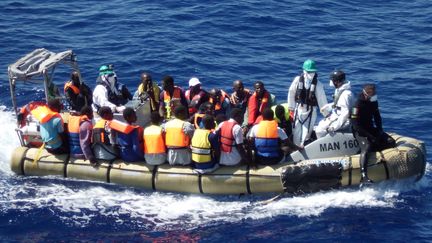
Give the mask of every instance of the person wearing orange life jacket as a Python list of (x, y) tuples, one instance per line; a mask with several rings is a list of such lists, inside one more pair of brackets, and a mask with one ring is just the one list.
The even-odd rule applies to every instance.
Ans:
[(127, 162), (132, 162), (143, 161), (144, 156), (143, 151), (143, 129), (137, 125), (133, 125), (137, 120), (136, 114), (133, 108), (127, 107), (123, 112), (123, 117), (127, 123), (116, 120), (111, 121), (110, 126), (111, 129), (117, 131), (117, 143), (120, 149), (120, 158)]
[[(159, 110), (160, 114), (164, 119), (169, 120), (171, 117), (175, 108), (178, 106), (182, 105), (188, 108), (188, 104), (183, 91), (182, 89), (174, 85), (174, 79), (170, 76), (165, 76), (162, 81), (163, 91), (160, 97), (160, 106)], [(186, 117), (188, 117), (188, 111), (186, 111)]]
[(195, 130), (193, 125), (185, 120), (187, 119), (187, 108), (182, 105), (178, 105), (174, 110), (174, 118), (169, 121), (163, 125), (163, 130), (165, 134), (165, 141), (167, 149), (168, 156), (168, 160), (169, 164), (174, 165), (187, 165), (191, 163), (190, 143), (190, 139), (191, 139)]
[(283, 159), (284, 155), (280, 146), (285, 143), (288, 138), (284, 131), (278, 127), (278, 124), (276, 120), (274, 120), (274, 112), (270, 108), (266, 108), (263, 112), (262, 116), (263, 120), (258, 124), (252, 127), (252, 128), (249, 132), (248, 137), (254, 146), (256, 151), (255, 155), (255, 159), (258, 164), (270, 165), (279, 163)]
[(159, 107), (159, 102), (161, 90), (157, 84), (153, 82), (152, 77), (149, 73), (142, 73), (141, 76), (141, 83), (138, 87), (138, 88), (133, 97), (134, 100), (140, 99), (143, 102), (147, 100), (151, 101), (150, 102), (150, 105), (151, 111), (158, 111)]
[(45, 149), (49, 152), (53, 154), (62, 154), (68, 152), (67, 140), (67, 136), (64, 131), (64, 123), (62, 118), (59, 113), (62, 108), (62, 105), (59, 99), (53, 99), (48, 101), (48, 106), (39, 106), (31, 111), (32, 116), (40, 123), (40, 133)]
[(27, 119), (30, 114), (31, 116), (31, 111), (35, 109), (40, 106), (47, 106), (46, 102), (42, 101), (32, 101), (19, 109), (17, 116), (17, 121), (20, 127), (24, 127), (27, 123)]
[(208, 95), (206, 91), (202, 89), (201, 84), (201, 83), (198, 78), (194, 77), (189, 80), (189, 89), (185, 91), (185, 96), (188, 103), (189, 111), (189, 116), (193, 116), (198, 110), (202, 103), (209, 101), (208, 100)]
[(202, 104), (201, 104), (197, 113), (196, 113), (191, 117), (189, 118), (189, 122), (193, 124), (196, 130), (198, 128), (203, 128), (202, 120), (205, 115), (209, 115), (213, 116), (214, 114), (214, 107), (210, 102), (206, 102)]
[(251, 94), (250, 90), (244, 88), (243, 82), (240, 80), (235, 80), (233, 83), (233, 92), (230, 97), (230, 101), (232, 109), (233, 108), (240, 108), (243, 112), (244, 113), (246, 111), (248, 103), (249, 97), (250, 99)]
[(98, 113), (101, 118), (96, 123), (93, 128), (93, 152), (96, 158), (97, 159), (107, 161), (111, 161), (117, 158), (119, 153), (118, 154), (118, 149), (115, 144), (116, 140), (116, 132), (110, 128), (110, 124), (113, 119), (113, 114), (111, 108), (107, 106), (104, 106), (99, 109)]
[(266, 90), (262, 81), (256, 81), (254, 85), (255, 91), (249, 99), (248, 102), (248, 106), (247, 110), (245, 114), (245, 119), (242, 127), (247, 127), (248, 129), (254, 125), (258, 117), (262, 114), (263, 110), (272, 106), (276, 104), (275, 96), (271, 94)]
[(214, 88), (210, 90), (209, 95), (209, 102), (213, 104), (214, 106), (214, 115), (216, 116), (219, 114), (224, 114), (228, 116), (229, 116), (231, 107), (228, 94), (224, 91), (219, 89)]
[(160, 126), (161, 118), (158, 112), (151, 112), (151, 125), (145, 128), (143, 133), (144, 141), (144, 157), (147, 164), (154, 165), (159, 165), (165, 163), (167, 159), (165, 142), (162, 127)]
[(66, 99), (69, 104), (74, 111), (79, 111), (86, 105), (91, 105), (92, 101), (92, 93), (89, 87), (84, 83), (80, 81), (80, 76), (78, 72), (74, 70), (71, 74), (71, 79), (65, 83), (64, 88), (64, 93), (66, 97)]
[(236, 165), (250, 161), (250, 159), (246, 153), (243, 144), (243, 135), (242, 130), (240, 124), (242, 124), (244, 116), (242, 110), (239, 108), (233, 108), (231, 111), (231, 118), (227, 121), (225, 121), (219, 124), (215, 132), (220, 135), (220, 146), (221, 154), (219, 164), (223, 165), (232, 166)]
[(93, 127), (92, 123), (93, 115), (93, 109), (89, 106), (84, 106), (81, 111), (79, 116), (69, 116), (68, 124), (69, 140), (69, 145), (71, 156), (76, 158), (89, 160), (92, 165), (96, 165), (97, 162), (91, 148), (92, 133)]
[(213, 171), (219, 167), (217, 162), (220, 154), (219, 147), (219, 138), (218, 134), (212, 132), (215, 127), (215, 122), (213, 117), (209, 115), (205, 115), (202, 120), (204, 128), (200, 128), (196, 129), (192, 138), (191, 142), (192, 164), (192, 168), (194, 168), (194, 171), (200, 174), (208, 173)]

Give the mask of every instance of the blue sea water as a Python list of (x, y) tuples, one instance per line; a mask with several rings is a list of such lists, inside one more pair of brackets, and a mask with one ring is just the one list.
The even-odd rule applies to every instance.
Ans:
[[(254, 0), (232, 1), (141, 1), (135, 0), (91, 1), (36, 1), (2, 0), (0, 6), (0, 107), (0, 242), (24, 241), (29, 242), (85, 241), (122, 242), (160, 241), (261, 242), (267, 241), (386, 242), (430, 242), (432, 238), (431, 144), (432, 88), (430, 72), (432, 68), (432, 4), (429, 0), (407, 1), (398, 0), (380, 1), (338, 1), (334, 0), (312, 1), (262, 1)], [(164, 75), (172, 75), (178, 85), (186, 87), (188, 78), (198, 76), (206, 88), (219, 87), (229, 91), (233, 80), (242, 79), (250, 88), (255, 80), (263, 80), (266, 88), (276, 95), (279, 102), (285, 101), (288, 87), (294, 76), (300, 72), (303, 61), (310, 57), (317, 62), (319, 79), (326, 85), (326, 92), (330, 100), (332, 91), (327, 84), (329, 72), (343, 68), (357, 93), (363, 83), (374, 83), (378, 85), (379, 102), (385, 130), (420, 139), (426, 142), (428, 164), (424, 178), (414, 184), (412, 180), (380, 183), (364, 190), (355, 188), (287, 197), (266, 205), (255, 204), (269, 196), (208, 196), (144, 191), (122, 186), (53, 177), (20, 177), (13, 174), (9, 167), (10, 152), (19, 144), (14, 131), (15, 124), (9, 92), (7, 66), (34, 49), (43, 47), (56, 52), (70, 49), (76, 51), (84, 80), (93, 87), (100, 65), (114, 63), (119, 80), (135, 91), (141, 71), (150, 71), (154, 79), (160, 81)], [(19, 89), (18, 97), (19, 103), (43, 97), (42, 88), (28, 85)], [(55, 81), (60, 87), (68, 77), (66, 70), (58, 69)]]

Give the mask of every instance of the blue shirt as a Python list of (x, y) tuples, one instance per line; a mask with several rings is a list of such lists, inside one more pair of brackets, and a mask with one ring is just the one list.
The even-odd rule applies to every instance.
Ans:
[(46, 149), (47, 148), (54, 149), (59, 148), (62, 144), (62, 140), (59, 134), (64, 132), (63, 124), (64, 126), (62, 119), (58, 117), (54, 117), (47, 122), (42, 124), (40, 124), (40, 132), (42, 140), (45, 144)]

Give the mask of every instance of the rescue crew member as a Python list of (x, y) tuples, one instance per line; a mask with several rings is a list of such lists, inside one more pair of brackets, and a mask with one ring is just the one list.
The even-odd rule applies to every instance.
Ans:
[(361, 151), (360, 157), (361, 177), (360, 185), (369, 184), (373, 182), (368, 176), (367, 170), (368, 168), (368, 153), (374, 151), (378, 151), (395, 146), (395, 140), (383, 131), (381, 115), (379, 111), (377, 98), (376, 89), (374, 84), (365, 84), (362, 91), (359, 95), (356, 102), (352, 110), (351, 117), (352, 126), (354, 135), (358, 141)]
[(233, 108), (231, 111), (231, 118), (227, 121), (225, 121), (219, 124), (216, 133), (218, 133), (220, 137), (220, 146), (221, 154), (219, 164), (224, 165), (230, 166), (234, 166), (243, 163), (247, 163), (252, 159), (247, 155), (243, 145), (243, 135), (242, 130), (240, 124), (243, 124), (244, 114), (240, 108)]
[(143, 133), (144, 141), (144, 157), (147, 164), (154, 165), (159, 165), (165, 163), (167, 159), (165, 142), (162, 128), (160, 125), (162, 119), (161, 118), (158, 112), (151, 112), (151, 125), (145, 128)]
[(329, 85), (335, 88), (334, 98), (333, 102), (326, 105), (321, 109), (321, 113), (326, 117), (322, 120), (321, 120), (315, 130), (317, 138), (323, 137), (330, 133), (331, 134), (338, 131), (345, 130), (350, 127), (350, 119), (349, 115), (352, 108), (354, 102), (350, 82), (346, 80), (346, 76), (344, 72), (339, 70), (340, 71), (334, 71), (330, 76), (330, 81)]
[(190, 123), (186, 121), (187, 117), (187, 108), (182, 105), (178, 105), (174, 110), (174, 117), (169, 121), (163, 125), (163, 130), (165, 133), (166, 138), (165, 139), (166, 146), (168, 150), (168, 161), (170, 165), (187, 165), (191, 163), (190, 142), (194, 132), (194, 126)]
[(107, 106), (104, 106), (100, 108), (98, 113), (101, 119), (97, 121), (93, 128), (93, 152), (96, 158), (97, 159), (107, 161), (111, 161), (115, 160), (118, 156), (118, 149), (115, 145), (116, 137), (116, 133), (110, 128), (110, 124), (113, 119), (113, 114), (111, 108)]
[(92, 165), (96, 165), (97, 162), (91, 148), (91, 144), (93, 127), (92, 123), (93, 115), (93, 109), (89, 106), (84, 106), (81, 111), (79, 116), (69, 116), (68, 124), (69, 138), (69, 145), (71, 156), (75, 158), (83, 159), (88, 160)]
[(233, 92), (230, 97), (230, 101), (232, 109), (233, 108), (239, 108), (244, 112), (242, 113), (246, 112), (248, 101), (251, 95), (251, 91), (247, 89), (244, 88), (244, 83), (240, 80), (235, 80), (233, 83)]
[[(160, 107), (159, 111), (161, 116), (165, 119), (168, 120), (170, 119), (174, 110), (177, 106), (182, 105), (186, 107), (188, 107), (187, 101), (184, 95), (184, 93), (182, 89), (174, 85), (174, 79), (170, 76), (165, 76), (162, 81), (163, 91), (160, 98)], [(186, 117), (188, 117), (188, 115), (186, 112)]]
[(283, 153), (281, 148), (282, 144), (285, 144), (288, 138), (284, 131), (280, 128), (279, 128), (277, 123), (274, 119), (274, 113), (270, 108), (266, 108), (263, 112), (262, 116), (263, 120), (258, 123), (259, 124), (253, 126), (248, 135), (251, 144), (253, 144), (255, 148), (255, 159), (256, 163), (266, 165), (270, 165), (279, 163), (284, 157), (284, 153)]
[(205, 115), (209, 115), (213, 116), (214, 114), (214, 106), (210, 102), (206, 102), (202, 104), (201, 105), (197, 113), (195, 113), (191, 118), (190, 116), (189, 122), (194, 124), (195, 129), (204, 127), (202, 123), (202, 119)]
[(194, 77), (189, 80), (189, 89), (185, 91), (185, 96), (188, 103), (189, 111), (189, 116), (193, 116), (198, 110), (201, 105), (205, 102), (207, 102), (209, 98), (207, 92), (201, 88), (201, 83), (198, 78)]
[(48, 101), (48, 106), (39, 106), (31, 111), (32, 116), (40, 123), (40, 133), (44, 148), (49, 152), (53, 154), (61, 154), (69, 152), (67, 142), (67, 135), (65, 132), (63, 119), (59, 113), (62, 108), (62, 105), (59, 99), (52, 99)]
[(303, 62), (303, 73), (295, 77), (289, 88), (287, 100), (291, 118), (293, 122), (293, 140), (296, 145), (305, 145), (305, 142), (310, 139), (317, 116), (317, 105), (321, 108), (327, 104), (327, 100), (322, 83), (318, 81), (318, 76), (316, 72), (317, 71), (315, 62), (309, 59)]
[(134, 99), (140, 99), (142, 103), (143, 102), (148, 100), (150, 101), (150, 105), (151, 111), (158, 111), (159, 107), (159, 102), (161, 90), (157, 84), (153, 82), (152, 77), (149, 73), (143, 73), (141, 75), (141, 83), (138, 87), (137, 91), (134, 95)]
[(228, 94), (224, 91), (219, 89), (214, 88), (210, 90), (209, 95), (209, 101), (214, 107), (214, 115), (216, 116), (220, 114), (224, 114), (228, 116), (230, 113), (230, 103)]
[(255, 89), (255, 91), (249, 99), (248, 102), (248, 106), (247, 111), (245, 117), (246, 118), (244, 122), (243, 126), (247, 125), (248, 128), (252, 127), (255, 123), (257, 118), (261, 115), (264, 109), (272, 107), (275, 103), (275, 96), (271, 94), (265, 89), (264, 84), (262, 81), (256, 81), (254, 85)]
[(204, 128), (200, 128), (196, 129), (192, 138), (191, 143), (192, 163), (192, 167), (197, 173), (202, 174), (211, 172), (218, 168), (219, 166), (217, 162), (220, 154), (219, 149), (219, 136), (211, 131), (215, 129), (215, 122), (213, 117), (209, 115), (205, 115), (202, 120)]
[(92, 94), (90, 89), (85, 83), (80, 81), (80, 75), (78, 71), (73, 71), (71, 74), (71, 79), (65, 83), (64, 88), (64, 92), (66, 99), (68, 103), (74, 111), (81, 111), (82, 108), (86, 105), (91, 105), (92, 101)]
[(117, 144), (120, 149), (120, 155), (121, 159), (127, 162), (133, 162), (142, 161), (144, 157), (143, 150), (144, 147), (143, 142), (143, 129), (139, 126), (134, 124), (137, 120), (136, 114), (133, 108), (127, 107), (123, 112), (123, 117), (127, 123), (116, 120), (112, 120), (110, 124), (110, 129), (117, 131)]
[(124, 104), (125, 105), (132, 97), (125, 85), (118, 83), (117, 76), (113, 69), (112, 65), (104, 65), (100, 67), (98, 79), (96, 81), (96, 86), (93, 92), (93, 102), (92, 106), (94, 111), (96, 112), (103, 106), (108, 106), (114, 112), (122, 113), (125, 108)]

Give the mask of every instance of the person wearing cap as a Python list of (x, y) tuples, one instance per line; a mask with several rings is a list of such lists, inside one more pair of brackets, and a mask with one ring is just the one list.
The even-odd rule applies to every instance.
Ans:
[(125, 105), (128, 101), (132, 99), (132, 96), (125, 85), (121, 84), (118, 82), (116, 74), (113, 69), (112, 65), (102, 65), (99, 70), (99, 75), (96, 81), (96, 86), (93, 92), (93, 101), (92, 108), (96, 113), (101, 107), (106, 106), (110, 107), (113, 112), (121, 113), (125, 109)]
[(149, 100), (150, 102), (151, 111), (158, 111), (159, 107), (159, 102), (161, 90), (159, 86), (155, 83), (153, 82), (152, 77), (149, 73), (145, 72), (141, 74), (141, 83), (138, 88), (134, 95), (134, 100), (139, 99), (143, 102)]
[(303, 64), (303, 73), (295, 77), (289, 88), (287, 101), (290, 112), (290, 117), (293, 122), (293, 140), (296, 145), (305, 145), (305, 142), (310, 139), (317, 116), (317, 107), (323, 108), (327, 103), (327, 100), (322, 83), (318, 81), (318, 77), (316, 65), (313, 60), (307, 59)]
[(353, 105), (353, 95), (351, 89), (350, 81), (346, 81), (346, 76), (344, 72), (340, 70), (332, 72), (330, 79), (329, 86), (335, 88), (334, 98), (333, 102), (328, 104), (321, 108), (321, 112), (325, 118), (321, 120), (315, 130), (317, 138), (323, 137), (330, 133), (331, 134), (338, 131), (345, 130), (350, 127), (350, 122), (349, 115)]
[(237, 108), (241, 109), (243, 113), (247, 110), (248, 101), (251, 95), (251, 91), (249, 89), (245, 89), (244, 86), (243, 82), (240, 80), (235, 80), (233, 83), (233, 91), (234, 91), (230, 96), (230, 101), (232, 108)]
[(208, 95), (206, 91), (202, 89), (201, 84), (201, 83), (198, 78), (194, 77), (192, 77), (189, 81), (189, 89), (185, 91), (185, 96), (188, 103), (189, 116), (192, 116), (197, 112), (200, 105), (207, 101), (208, 101)]
[(72, 109), (72, 110), (76, 111), (80, 111), (83, 107), (87, 105), (90, 106), (92, 102), (92, 94), (90, 89), (85, 83), (81, 81), (80, 75), (78, 71), (73, 71), (71, 74), (71, 79), (65, 83), (64, 88), (64, 93), (67, 101)]
[(378, 151), (395, 146), (395, 140), (388, 135), (387, 133), (383, 132), (382, 123), (382, 119), (379, 111), (375, 84), (367, 84), (363, 86), (362, 92), (358, 96), (357, 100), (351, 111), (351, 120), (353, 133), (358, 141), (361, 150), (360, 159), (361, 176), (360, 185), (371, 184), (373, 181), (369, 179), (367, 172), (368, 166), (368, 153), (374, 151)]

